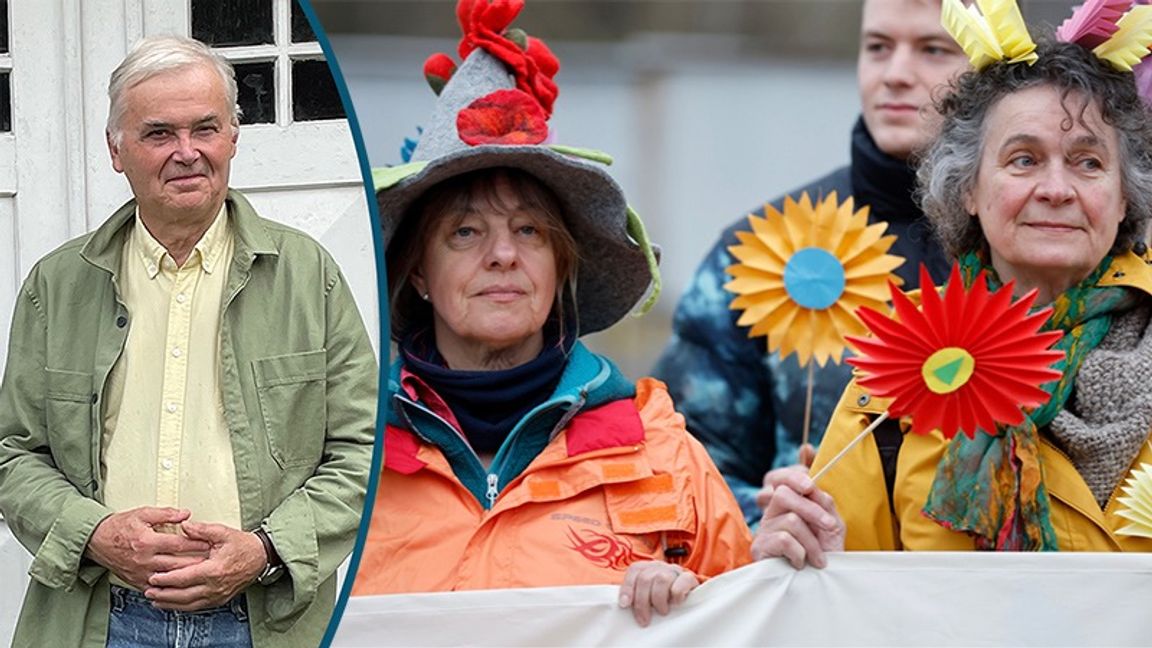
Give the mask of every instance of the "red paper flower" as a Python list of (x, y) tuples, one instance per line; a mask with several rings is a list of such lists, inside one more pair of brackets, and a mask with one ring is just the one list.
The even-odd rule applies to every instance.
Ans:
[(470, 145), (493, 144), (513, 145), (518, 144), (538, 144), (544, 141), (549, 132), (544, 111), (532, 96), (518, 89), (501, 89), (479, 98), (460, 111), (457, 116), (457, 127), (461, 140)]
[(994, 293), (989, 291), (983, 271), (977, 277), (969, 291), (965, 289), (955, 264), (942, 299), (933, 286), (926, 270), (921, 266), (921, 310), (895, 286), (890, 284), (895, 310), (894, 318), (864, 307), (856, 312), (875, 337), (848, 337), (861, 354), (846, 361), (864, 372), (857, 382), (875, 396), (893, 398), (887, 413), (893, 417), (911, 416), (914, 433), (926, 434), (937, 428), (949, 439), (961, 431), (973, 438), (977, 429), (995, 435), (997, 423), (1016, 425), (1024, 420), (1023, 408), (1045, 404), (1050, 395), (1039, 386), (1062, 375), (1049, 366), (1063, 357), (1063, 352), (1049, 349), (1062, 335), (1060, 331), (1038, 332), (1052, 311), (1049, 307), (1031, 314), (1027, 313), (1036, 296), (1035, 290), (1012, 302), (1012, 281)]

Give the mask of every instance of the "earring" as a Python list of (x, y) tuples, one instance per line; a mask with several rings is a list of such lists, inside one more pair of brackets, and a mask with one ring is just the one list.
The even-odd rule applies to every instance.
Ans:
[(429, 301), (430, 297), (429, 292), (428, 294), (427, 292), (422, 295), (422, 299), (425, 301)]

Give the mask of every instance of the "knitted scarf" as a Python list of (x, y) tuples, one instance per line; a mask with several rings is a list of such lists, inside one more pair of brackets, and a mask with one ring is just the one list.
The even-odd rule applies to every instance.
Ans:
[[(1135, 292), (1121, 287), (1098, 287), (1097, 283), (1111, 265), (1113, 257), (1107, 256), (1087, 278), (1058, 296), (1052, 304), (1053, 312), (1044, 326), (1044, 330), (1061, 330), (1065, 335), (1052, 347), (1064, 351), (1065, 358), (1053, 366), (1062, 372), (1062, 378), (1042, 386), (1051, 396), (1047, 403), (1029, 412), (1020, 425), (998, 427), (996, 436), (977, 432), (974, 439), (961, 434), (953, 439), (940, 462), (923, 514), (947, 528), (972, 534), (980, 550), (1058, 550), (1056, 535), (1050, 520), (1050, 501), (1045, 487), (1039, 451), (1039, 429), (1048, 425), (1063, 408), (1073, 389), (1080, 366), (1088, 353), (1098, 345), (1110, 329), (1113, 316), (1134, 306), (1138, 298)], [(991, 288), (996, 289), (1001, 283), (994, 270), (974, 252), (960, 258), (963, 280), (969, 287), (981, 270), (986, 270)]]

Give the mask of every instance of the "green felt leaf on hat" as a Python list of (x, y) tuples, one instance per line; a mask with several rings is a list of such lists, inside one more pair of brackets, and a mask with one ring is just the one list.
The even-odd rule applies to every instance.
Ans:
[(614, 160), (612, 156), (605, 152), (593, 149), (554, 144), (548, 146), (556, 152), (567, 155), (601, 163), (605, 165), (611, 165)]
[(643, 315), (650, 311), (658, 299), (662, 288), (662, 282), (655, 251), (649, 238), (644, 225), (639, 215), (632, 207), (628, 205), (626, 228), (627, 232), (640, 246), (645, 256), (652, 281), (648, 296), (634, 315), (638, 317)]
[(404, 164), (388, 167), (378, 168), (372, 169), (372, 176), (374, 191), (377, 192), (390, 188), (406, 178), (416, 174), (423, 170), (428, 165), (429, 161), (415, 161)]
[(519, 28), (510, 28), (504, 32), (504, 37), (516, 44), (521, 50), (528, 50), (528, 37), (525, 31)]

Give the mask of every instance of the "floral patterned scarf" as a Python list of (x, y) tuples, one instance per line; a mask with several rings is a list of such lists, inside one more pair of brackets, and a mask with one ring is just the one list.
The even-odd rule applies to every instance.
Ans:
[[(1063, 408), (1072, 390), (1081, 364), (1088, 353), (1098, 345), (1110, 329), (1113, 315), (1134, 307), (1138, 298), (1135, 291), (1120, 287), (1100, 287), (1096, 285), (1112, 264), (1113, 256), (1107, 256), (1087, 278), (1058, 296), (1052, 304), (1053, 311), (1043, 330), (1061, 330), (1065, 335), (1052, 347), (1064, 351), (1066, 357), (1054, 366), (1063, 373), (1062, 378), (1042, 386), (1052, 396), (1047, 403), (1029, 412), (1021, 425), (999, 426), (996, 436), (977, 432), (973, 440), (962, 434), (953, 439), (940, 463), (923, 514), (947, 528), (972, 534), (980, 550), (1058, 550), (1056, 536), (1050, 520), (1050, 501), (1045, 487), (1039, 451), (1039, 429), (1049, 424)], [(986, 270), (991, 288), (996, 289), (1001, 283), (994, 270), (977, 253), (968, 253), (960, 259), (963, 281), (969, 287), (981, 270)]]

